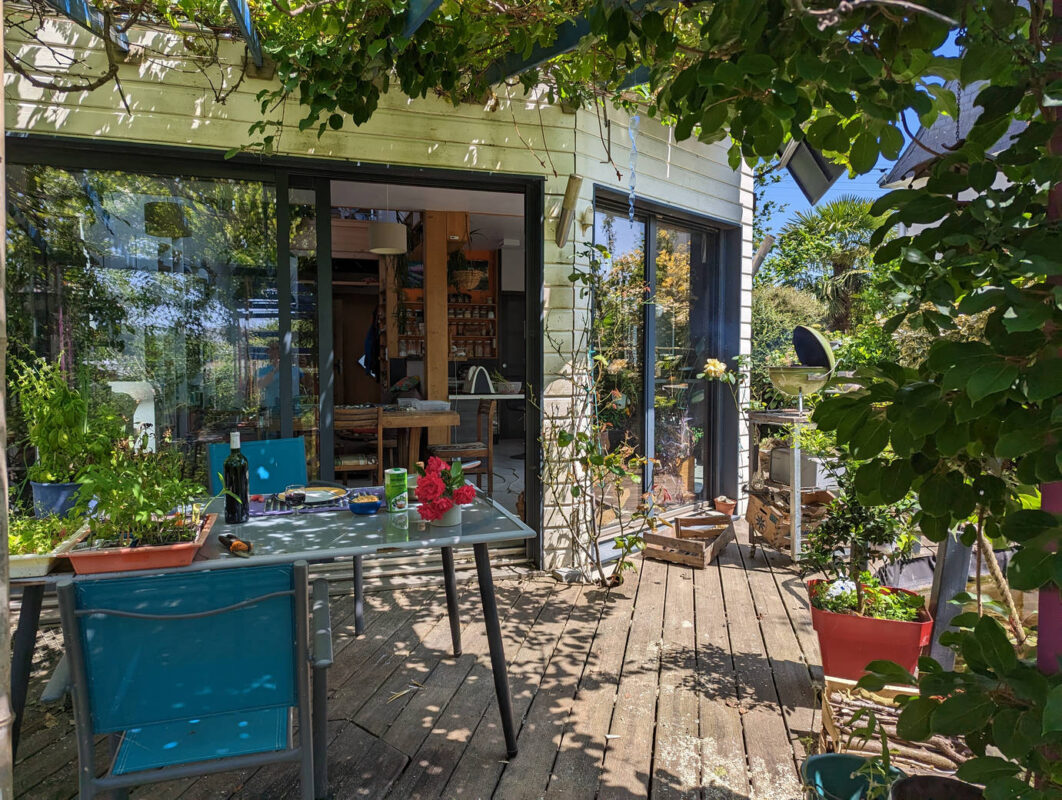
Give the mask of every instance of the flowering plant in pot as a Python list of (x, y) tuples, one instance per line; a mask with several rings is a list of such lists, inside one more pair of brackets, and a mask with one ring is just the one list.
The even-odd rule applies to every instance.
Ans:
[(421, 518), (428, 521), (433, 525), (442, 527), (459, 525), (461, 521), (461, 506), (471, 504), (475, 498), (476, 491), (473, 485), (466, 483), (462, 466), (459, 461), (449, 465), (433, 455), (424, 467), (417, 467), (418, 477), (416, 489), (416, 497), (421, 503), (417, 510)]
[(142, 430), (137, 435), (118, 442), (106, 462), (89, 466), (83, 473), (80, 506), (90, 497), (95, 500), (78, 544), (66, 553), (79, 573), (176, 566), (190, 563), (207, 536), (215, 515), (202, 516), (201, 510), (206, 504), (192, 502), (206, 495), (200, 483), (182, 477), (182, 455), (166, 435), (156, 442), (157, 450), (150, 450), (147, 431)]
[(810, 580), (808, 585), (813, 623), (819, 639), (824, 671), (834, 677), (858, 679), (863, 675), (867, 664), (877, 659), (892, 658), (914, 671), (922, 647), (928, 643), (932, 621), (921, 597), (905, 590), (880, 585), (869, 573), (872, 560), (895, 561), (908, 557), (915, 541), (909, 526), (911, 502), (907, 500), (892, 506), (865, 506), (857, 499), (849, 477), (840, 475), (840, 496), (831, 505), (823, 522), (804, 537), (805, 549), (800, 562), (804, 573), (822, 573), (826, 578)]

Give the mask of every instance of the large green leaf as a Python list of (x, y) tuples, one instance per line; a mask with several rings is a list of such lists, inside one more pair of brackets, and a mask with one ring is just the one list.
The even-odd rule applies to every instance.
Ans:
[(966, 381), (966, 390), (971, 399), (976, 402), (990, 395), (1004, 390), (1010, 387), (1018, 377), (1019, 370), (1017, 365), (1006, 361), (1002, 358), (993, 356), (982, 360)]
[(971, 758), (960, 766), (955, 776), (963, 780), (981, 784), (985, 784), (994, 779), (1016, 775), (1021, 769), (1018, 765), (1001, 758), (989, 756)]
[(917, 698), (908, 702), (903, 708), (899, 716), (897, 724), (897, 735), (909, 741), (922, 741), (929, 738), (934, 733), (931, 724), (931, 718), (941, 705), (937, 700), (930, 698)]
[(977, 731), (984, 727), (991, 718), (996, 706), (989, 696), (979, 691), (967, 691), (950, 697), (944, 700), (937, 709), (932, 712), (930, 723), (934, 732), (949, 735), (962, 735)]
[(1062, 684), (1054, 687), (1048, 695), (1046, 703), (1044, 707), (1042, 729), (1044, 735), (1049, 734), (1062, 732)]
[(983, 616), (974, 628), (973, 634), (981, 644), (981, 651), (987, 663), (996, 674), (1001, 677), (1006, 676), (1017, 664), (1017, 654), (1001, 625), (993, 617)]

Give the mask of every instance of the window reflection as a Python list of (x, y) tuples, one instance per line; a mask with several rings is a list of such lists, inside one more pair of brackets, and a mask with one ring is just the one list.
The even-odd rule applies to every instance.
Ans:
[(706, 394), (704, 381), (696, 378), (707, 356), (707, 235), (659, 223), (656, 229), (654, 313), (655, 317), (654, 390), (654, 446), (653, 491), (655, 500), (664, 507), (686, 505), (702, 497), (705, 481)]
[(68, 371), (93, 398), (114, 403), (132, 420), (148, 423), (189, 446), (189, 472), (203, 480), (202, 445), (238, 428), (252, 439), (271, 429), (279, 411), (273, 391), (262, 378), (279, 367), (275, 242), (275, 199), (273, 186), (251, 181), (149, 175), (129, 172), (14, 165), (9, 167), (8, 274), (8, 311), (12, 351), (15, 356), (61, 358)]
[[(599, 265), (599, 291), (595, 292), (594, 305), (596, 340), (594, 344), (595, 355), (603, 357), (597, 412), (599, 419), (606, 427), (604, 434), (610, 451), (622, 445), (630, 446), (637, 454), (644, 454), (645, 409), (643, 401), (644, 373), (644, 318), (647, 290), (645, 274), (646, 244), (646, 223), (644, 219), (598, 210), (595, 215), (595, 243), (606, 248), (609, 254)], [(623, 488), (621, 497), (607, 497), (602, 500), (609, 509), (605, 520), (606, 524), (621, 514), (631, 514), (636, 508), (642, 496), (642, 480)]]

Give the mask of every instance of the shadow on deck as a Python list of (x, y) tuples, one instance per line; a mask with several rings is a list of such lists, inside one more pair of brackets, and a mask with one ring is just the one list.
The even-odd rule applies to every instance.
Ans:
[[(562, 585), (543, 577), (498, 581), (497, 589), (521, 754), (506, 762), (475, 583), (462, 587), (464, 655), (451, 656), (444, 592), (431, 586), (369, 594), (366, 635), (355, 640), (350, 597), (332, 600), (337, 659), (330, 675), (330, 779), (333, 798), (563, 798), (702, 798), (706, 800), (796, 800), (802, 796), (796, 770), (817, 719), (813, 679), (819, 658), (801, 583), (779, 553), (750, 552), (743, 524), (736, 542), (706, 571), (645, 560), (620, 588), (606, 593), (591, 587)], [(15, 775), (17, 797), (64, 799), (76, 796), (76, 752), (70, 708), (35, 702), (60, 649), (57, 629), (42, 630)], [(145, 787), (132, 795), (141, 798), (285, 798), (298, 796), (296, 767), (269, 767)]]

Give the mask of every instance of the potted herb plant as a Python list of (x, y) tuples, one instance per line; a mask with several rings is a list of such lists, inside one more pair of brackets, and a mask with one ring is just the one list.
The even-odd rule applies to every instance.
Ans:
[(76, 516), (60, 516), (53, 514), (41, 518), (17, 514), (9, 518), (8, 539), (10, 577), (19, 578), (39, 577), (49, 573), (60, 555), (72, 546), (77, 537), (81, 521)]
[(181, 455), (166, 435), (156, 442), (157, 450), (151, 451), (146, 431), (119, 442), (105, 463), (92, 465), (83, 472), (81, 496), (95, 498), (95, 504), (75, 545), (66, 554), (78, 574), (180, 566), (190, 563), (206, 539), (216, 515), (202, 515), (200, 509), (207, 505), (192, 502), (206, 493), (202, 485), (181, 476)]
[(69, 386), (58, 363), (38, 359), (31, 363), (13, 361), (18, 386), (17, 397), (18, 406), (26, 425), (29, 443), (36, 451), (36, 461), (28, 470), (35, 514), (39, 517), (51, 515), (66, 516), (76, 505), (79, 487), (79, 475), (87, 466), (105, 459), (121, 429), (121, 423), (117, 416), (106, 410), (99, 413), (91, 426), (87, 405), (81, 393)]
[(813, 626), (818, 636), (824, 671), (829, 676), (858, 680), (870, 661), (890, 659), (914, 673), (922, 647), (930, 642), (932, 620), (921, 597), (913, 592), (881, 585), (868, 571), (872, 558), (893, 561), (908, 557), (915, 540), (909, 529), (910, 507), (906, 502), (890, 507), (862, 505), (856, 498), (850, 479), (840, 476), (840, 496), (831, 504), (824, 520), (805, 536), (805, 551), (800, 564), (805, 573), (822, 573), (827, 577), (808, 581)]

